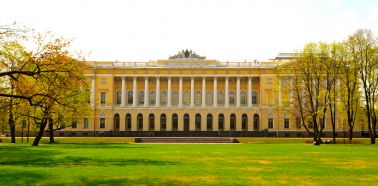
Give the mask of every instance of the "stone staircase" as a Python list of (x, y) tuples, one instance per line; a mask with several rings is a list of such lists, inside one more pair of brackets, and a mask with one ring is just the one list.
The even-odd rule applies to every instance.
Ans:
[(224, 137), (138, 137), (140, 138), (135, 138), (135, 143), (234, 143), (236, 142), (232, 139), (234, 138)]

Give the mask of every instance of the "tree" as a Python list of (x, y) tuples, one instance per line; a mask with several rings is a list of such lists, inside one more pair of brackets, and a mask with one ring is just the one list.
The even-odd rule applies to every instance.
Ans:
[(348, 40), (348, 43), (350, 47), (354, 62), (358, 65), (358, 76), (361, 83), (362, 92), (363, 96), (362, 97), (364, 108), (366, 114), (369, 133), (371, 141), (371, 144), (375, 144), (376, 134), (377, 116), (378, 82), (378, 48), (376, 42), (376, 38), (373, 37), (371, 30), (364, 29), (360, 29), (350, 36)]
[[(40, 139), (45, 131), (46, 124), (50, 123), (51, 135), (52, 137), (54, 118), (61, 109), (67, 112), (73, 112), (71, 115), (79, 116), (86, 113), (87, 102), (86, 79), (83, 73), (85, 66), (84, 61), (76, 59), (67, 49), (70, 45), (70, 41), (60, 38), (55, 38), (50, 35), (32, 34), (29, 37), (13, 35), (8, 29), (5, 33), (0, 31), (0, 65), (1, 69), (0, 74), (1, 89), (0, 93), (0, 97), (5, 97), (11, 99), (9, 107), (11, 111), (14, 104), (12, 100), (24, 100), (28, 102), (30, 107), (34, 107), (35, 114), (23, 113), (33, 118), (36, 123), (40, 124), (39, 131), (33, 145), (38, 145)], [(12, 112), (9, 112), (9, 123), (11, 130), (14, 125), (13, 116)], [(15, 138), (15, 133), (11, 131), (12, 139)], [(28, 48), (23, 45), (24, 41), (28, 43)]]
[(338, 59), (340, 63), (340, 79), (342, 85), (340, 91), (342, 107), (346, 116), (347, 124), (348, 122), (348, 127), (349, 141), (352, 141), (353, 136), (353, 132), (359, 107), (360, 107), (360, 94), (359, 87), (358, 70), (359, 66), (357, 62), (357, 57), (355, 51), (355, 47), (352, 41), (350, 40), (340, 43)]
[(321, 142), (321, 138), (328, 108), (331, 106), (333, 107), (332, 112), (336, 113), (336, 101), (331, 102), (335, 99), (336, 95), (331, 94), (337, 78), (338, 78), (335, 61), (331, 56), (333, 49), (330, 44), (322, 43), (308, 43), (298, 55), (292, 63), (284, 66), (279, 69), (279, 73), (289, 75), (291, 83), (290, 94), (293, 94), (293, 100), (289, 105), (293, 108), (294, 116), (301, 119), (301, 124), (305, 129), (314, 139), (314, 144), (319, 145)]

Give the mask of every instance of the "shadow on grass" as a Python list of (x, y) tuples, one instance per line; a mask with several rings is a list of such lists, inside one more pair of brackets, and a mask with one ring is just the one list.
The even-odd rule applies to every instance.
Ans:
[(180, 182), (169, 180), (165, 180), (157, 178), (151, 178), (145, 177), (143, 178), (136, 179), (120, 178), (111, 179), (107, 178), (97, 179), (87, 178), (83, 178), (76, 184), (81, 185), (187, 185), (187, 184)]
[(3, 170), (5, 171), (0, 171), (0, 185), (32, 185), (30, 184), (40, 183), (42, 180), (47, 179), (48, 175), (40, 173), (36, 171), (19, 171)]
[(38, 167), (59, 166), (99, 166), (103, 167), (108, 166), (120, 166), (141, 165), (154, 166), (173, 165), (177, 165), (179, 162), (169, 161), (164, 161), (145, 159), (99, 159), (83, 157), (79, 157), (69, 156), (70, 157), (56, 158), (52, 157), (48, 158), (43, 157), (37, 158), (32, 158), (26, 157), (21, 160), (10, 160), (5, 159), (5, 162), (2, 158), (0, 161), (0, 165), (26, 166)]
[(84, 144), (66, 143), (54, 143), (53, 145), (60, 147), (58, 146), (63, 145), (66, 147), (66, 146), (70, 148), (91, 148), (108, 149), (113, 149), (132, 148), (152, 148), (150, 147), (142, 146), (138, 145), (122, 144), (104, 144), (106, 143), (100, 144), (102, 143), (94, 144)]

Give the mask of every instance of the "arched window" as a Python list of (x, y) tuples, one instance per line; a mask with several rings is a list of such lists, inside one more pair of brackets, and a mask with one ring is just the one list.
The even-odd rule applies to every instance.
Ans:
[(183, 96), (183, 104), (185, 105), (189, 105), (190, 103), (190, 92), (188, 91), (184, 91)]
[(224, 106), (224, 98), (225, 96), (223, 91), (218, 90), (217, 93), (217, 101), (218, 103), (217, 104), (222, 106), (223, 104)]
[(155, 118), (153, 113), (152, 113), (150, 114), (149, 115), (149, 131), (153, 131), (155, 128)]
[(175, 112), (172, 116), (172, 129), (173, 131), (177, 131), (178, 129), (178, 116)]
[(161, 93), (161, 105), (163, 106), (167, 105), (167, 91), (165, 90), (164, 89)]
[(113, 121), (114, 126), (113, 124), (114, 130), (119, 130), (120, 126), (120, 116), (117, 112), (114, 116), (114, 123)]
[(202, 101), (201, 98), (202, 94), (201, 96), (201, 91), (196, 91), (195, 94), (195, 104), (196, 106), (200, 106), (202, 102), (200, 101)]
[(128, 91), (127, 95), (128, 93), (128, 104), (133, 104), (133, 91)]
[(240, 94), (240, 104), (242, 105), (246, 105), (247, 104), (246, 93), (245, 91), (241, 91)]
[(210, 106), (213, 105), (213, 91), (208, 90), (207, 92), (206, 90), (206, 105)]
[(208, 131), (212, 131), (213, 129), (213, 118), (212, 114), (208, 113), (210, 114), (207, 114), (207, 129)]
[(195, 130), (197, 131), (201, 131), (201, 114), (197, 113), (195, 116)]
[(258, 101), (257, 97), (258, 97), (257, 91), (253, 90), (252, 93), (252, 104), (258, 104), (258, 103), (257, 99)]
[(149, 96), (150, 100), (150, 105), (155, 105), (156, 103), (156, 94), (155, 90), (151, 90), (150, 93), (150, 98)]
[(143, 129), (143, 116), (140, 112), (137, 116), (137, 123), (138, 131), (142, 131)]
[(131, 118), (131, 114), (129, 113), (127, 113), (125, 119), (125, 125), (127, 126), (125, 126), (128, 131), (132, 130), (131, 129), (131, 123), (132, 125), (131, 121), (132, 122)]
[(173, 91), (173, 96), (172, 105), (177, 106), (179, 102), (179, 92), (177, 91)]
[(230, 130), (236, 130), (236, 115), (235, 114), (231, 114), (230, 117)]
[(167, 119), (166, 114), (162, 113), (160, 116), (160, 127), (161, 131), (165, 131), (166, 129), (166, 123)]
[(254, 114), (253, 119), (253, 127), (255, 131), (259, 131), (259, 115), (258, 114)]
[(145, 94), (144, 96), (144, 91), (139, 91), (138, 98), (138, 103), (140, 104), (144, 104), (144, 98)]
[(187, 113), (185, 114), (184, 115), (184, 131), (189, 131), (190, 121), (190, 117), (188, 113)]
[(219, 131), (223, 131), (224, 129), (224, 113), (223, 115), (222, 113), (218, 115), (218, 127)]
[(247, 131), (248, 129), (248, 118), (247, 114), (243, 114), (242, 117), (242, 129), (243, 131)]
[(231, 105), (235, 105), (235, 95), (234, 91), (229, 91), (229, 104)]
[(122, 95), (122, 91), (121, 90), (117, 90), (116, 93), (116, 104), (119, 105), (120, 105), (122, 100), (121, 101), (122, 97), (121, 99)]

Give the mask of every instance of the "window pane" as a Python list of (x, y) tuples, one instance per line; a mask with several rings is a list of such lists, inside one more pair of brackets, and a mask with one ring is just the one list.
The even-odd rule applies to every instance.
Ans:
[(162, 91), (161, 96), (161, 103), (162, 105), (166, 105), (167, 103), (167, 91), (163, 90), (165, 91)]
[(100, 128), (105, 128), (105, 118), (100, 118)]
[(88, 118), (84, 118), (84, 126), (83, 126), (86, 130), (88, 127), (89, 122)]
[(128, 104), (133, 104), (133, 91), (128, 91)]
[(224, 96), (225, 96), (223, 91), (218, 91), (217, 93), (217, 97), (218, 105), (224, 105)]
[(195, 104), (196, 106), (200, 106), (201, 104), (201, 98), (202, 94), (201, 96), (201, 91), (196, 91), (195, 94)]
[(144, 104), (144, 91), (139, 91), (138, 99), (139, 98), (138, 100), (140, 101), (138, 101), (140, 105), (141, 104)]
[(252, 91), (252, 104), (257, 104), (257, 92), (256, 91)]
[(173, 96), (172, 105), (177, 106), (179, 102), (179, 92), (177, 91), (173, 91)]
[(105, 104), (106, 98), (106, 93), (105, 92), (101, 92), (100, 98), (100, 102), (101, 104)]
[(235, 93), (232, 91), (230, 91), (229, 94), (229, 103), (230, 105), (234, 105), (235, 103)]
[(121, 90), (118, 90), (116, 93), (116, 104), (119, 104), (117, 105), (121, 104), (121, 95), (122, 97), (121, 93), (122, 94)]
[(240, 104), (242, 105), (246, 105), (246, 95), (245, 91), (241, 91), (240, 94)]
[(206, 105), (208, 105), (209, 106), (213, 104), (213, 91), (207, 91), (206, 94)]
[(151, 90), (150, 93), (150, 103), (151, 105), (155, 105), (156, 103), (156, 92), (153, 90)]
[(189, 105), (190, 103), (190, 92), (188, 91), (184, 91), (184, 95), (183, 98), (184, 96), (183, 104), (185, 105)]

